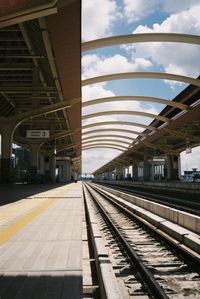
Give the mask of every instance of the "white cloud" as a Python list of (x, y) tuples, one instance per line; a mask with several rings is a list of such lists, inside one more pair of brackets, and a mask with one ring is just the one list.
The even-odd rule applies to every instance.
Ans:
[[(83, 163), (82, 167), (83, 173), (91, 173), (99, 168), (111, 160), (115, 157), (119, 155), (121, 152), (117, 150), (105, 148), (102, 148), (98, 149), (92, 149), (85, 151), (83, 151), (82, 156)], [(91, 161), (91, 156), (92, 158), (92, 164)]]
[(117, 7), (115, 1), (109, 0), (94, 0), (96, 1), (88, 0), (83, 0), (82, 3), (82, 36), (83, 40), (90, 40), (100, 38), (106, 35), (110, 35), (110, 31), (112, 27), (112, 23), (114, 22), (118, 15), (117, 12)]
[[(151, 60), (153, 64), (164, 68), (165, 73), (166, 72), (189, 76), (193, 77), (197, 77), (200, 72), (200, 67), (197, 62), (199, 59), (199, 46), (197, 45), (182, 44), (176, 43), (144, 43), (132, 45), (124, 46), (125, 49), (131, 54), (133, 58), (143, 58), (149, 60)], [(200, 31), (200, 20), (199, 16), (200, 12), (200, 5), (194, 6), (187, 11), (185, 11), (172, 15), (160, 24), (154, 24), (152, 28), (145, 26), (138, 26), (132, 33), (158, 32), (164, 32), (183, 33), (194, 34), (199, 35)], [(170, 84), (173, 85), (172, 82), (166, 81)]]
[(141, 25), (137, 27), (134, 33), (155, 32), (169, 32), (195, 34), (199, 34), (200, 30), (200, 20), (199, 16), (200, 10), (200, 5), (195, 5), (197, 6), (193, 6), (188, 10), (177, 13), (170, 16), (160, 24), (155, 23), (152, 28), (145, 26)]
[(191, 8), (191, 6), (199, 4), (199, 0), (183, 0), (179, 1), (171, 0), (166, 0), (164, 1), (163, 2), (163, 9), (165, 12), (174, 13), (180, 12), (184, 10), (187, 10)]
[(127, 23), (135, 22), (144, 18), (156, 12), (162, 11), (166, 13), (173, 14), (178, 13), (189, 10), (192, 6), (197, 5), (199, 4), (199, 0), (181, 0), (177, 1), (171, 0), (153, 0), (149, 1), (145, 0), (123, 0), (124, 6), (123, 13), (124, 17), (129, 22)]
[(146, 69), (152, 66), (152, 63), (147, 59), (139, 57), (135, 58), (133, 61), (129, 61), (127, 57), (118, 54), (111, 57), (104, 57), (100, 56), (93, 54), (95, 55), (87, 55), (83, 56), (82, 61), (82, 75), (83, 79), (102, 75), (115, 73), (122, 72), (136, 71), (140, 69)]
[(82, 96), (83, 102), (87, 100), (98, 98), (106, 97), (110, 97), (115, 95), (111, 90), (105, 89), (107, 88), (99, 84), (94, 84), (96, 85), (89, 85), (82, 88)]
[(144, 0), (124, 0), (124, 14), (128, 21), (128, 22), (132, 22), (137, 21), (140, 19), (141, 19), (154, 12), (159, 4), (160, 4), (160, 0), (150, 0), (152, 1)]

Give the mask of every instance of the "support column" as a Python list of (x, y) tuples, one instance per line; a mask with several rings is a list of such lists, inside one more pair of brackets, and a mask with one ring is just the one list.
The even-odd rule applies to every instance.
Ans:
[(66, 168), (67, 174), (67, 181), (70, 182), (71, 180), (71, 164), (69, 160), (67, 163), (67, 170)]
[(102, 174), (98, 174), (98, 180), (101, 181), (102, 179)]
[(113, 180), (113, 171), (111, 171), (113, 170), (109, 171), (109, 180)]
[(144, 181), (149, 181), (150, 180), (149, 165), (148, 161), (145, 159), (144, 158), (143, 165), (143, 177)]
[(107, 172), (105, 172), (104, 175), (105, 180), (109, 180), (109, 173)]
[(12, 163), (12, 148), (13, 138), (14, 128), (13, 124), (1, 124), (1, 166), (0, 164), (1, 169), (1, 173), (0, 177), (1, 183), (12, 183), (13, 179), (13, 175), (12, 170), (13, 170)]
[(61, 183), (62, 179), (62, 165), (60, 164), (58, 165), (57, 163), (56, 167), (58, 170), (58, 175), (57, 182)]
[(124, 171), (123, 167), (116, 167), (116, 180), (121, 181), (119, 180), (124, 180)]
[(44, 174), (45, 178), (45, 182), (50, 182), (51, 178), (50, 173), (50, 157), (51, 156), (47, 155), (44, 157), (45, 163), (45, 172)]
[(38, 152), (39, 148), (38, 144), (32, 144), (30, 145), (31, 159), (31, 172), (30, 170), (31, 176), (31, 183), (37, 183), (38, 167)]
[(167, 162), (166, 160), (167, 166), (167, 179), (170, 180), (177, 180), (179, 176), (178, 163), (179, 165), (178, 159), (179, 161), (179, 156), (172, 155), (168, 155), (167, 158)]
[(137, 161), (133, 161), (132, 168), (132, 180), (137, 181), (138, 179), (138, 170)]
[(56, 181), (56, 156), (54, 153), (50, 158), (50, 178), (52, 183), (55, 183)]
[(77, 182), (78, 178), (78, 174), (76, 170), (74, 172), (74, 181)]

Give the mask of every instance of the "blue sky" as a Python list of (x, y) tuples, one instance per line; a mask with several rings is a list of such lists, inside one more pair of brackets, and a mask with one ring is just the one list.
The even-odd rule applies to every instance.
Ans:
[[(82, 7), (82, 40), (86, 41), (114, 35), (120, 35), (133, 33), (158, 32), (163, 32), (184, 33), (200, 35), (200, 5), (199, 0), (180, 0), (182, 1), (162, 0), (83, 0)], [(195, 45), (168, 43), (140, 43), (103, 48), (86, 52), (82, 56), (82, 75), (83, 79), (101, 75), (122, 72), (141, 72), (148, 71), (165, 72), (190, 76), (196, 78), (200, 72), (200, 64), (198, 64), (200, 52), (200, 47)], [(82, 93), (83, 101), (104, 97), (113, 96), (134, 95), (158, 97), (168, 99), (173, 99), (186, 85), (171, 81), (147, 79), (130, 79), (128, 80), (112, 81), (95, 84), (82, 88)], [(157, 114), (164, 108), (164, 105), (142, 102), (129, 102), (118, 103), (120, 102), (108, 103), (89, 107), (83, 109), (83, 115), (94, 112), (112, 110), (125, 110), (142, 111)], [(83, 152), (83, 172), (90, 173), (121, 153), (118, 151), (107, 149), (94, 149)], [(115, 116), (86, 119), (82, 125), (96, 122), (112, 120), (138, 121), (147, 125), (152, 119), (132, 116)], [(189, 155), (183, 157), (183, 165), (185, 164), (200, 168), (200, 164), (196, 166), (195, 161), (200, 161), (200, 151), (195, 150), (195, 155), (190, 155), (193, 162), (189, 162)], [(142, 131), (136, 127), (136, 131)], [(110, 128), (108, 125), (103, 128)], [(128, 129), (129, 127), (122, 126)]]

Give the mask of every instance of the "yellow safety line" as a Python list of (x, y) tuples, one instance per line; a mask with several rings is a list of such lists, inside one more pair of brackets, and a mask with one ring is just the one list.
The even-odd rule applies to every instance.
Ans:
[(59, 199), (58, 196), (62, 197), (61, 196), (66, 190), (59, 193), (57, 194), (60, 194), (54, 197), (46, 203), (45, 203), (41, 206), (37, 208), (33, 211), (27, 215), (25, 216), (15, 223), (11, 225), (1, 232), (0, 233), (0, 245), (4, 244), (7, 241), (15, 234), (27, 224), (30, 222), (41, 213), (51, 205), (51, 204)]

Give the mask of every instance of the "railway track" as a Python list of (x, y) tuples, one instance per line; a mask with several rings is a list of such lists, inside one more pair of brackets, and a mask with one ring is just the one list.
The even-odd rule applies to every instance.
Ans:
[(136, 189), (135, 186), (131, 186), (127, 185), (123, 186), (115, 184), (105, 184), (97, 182), (100, 186), (101, 185), (108, 187), (114, 188), (117, 190), (122, 191), (128, 194), (139, 196), (140, 196), (145, 199), (152, 201), (152, 202), (163, 203), (168, 206), (177, 209), (200, 216), (200, 203), (199, 198), (195, 197), (192, 197), (189, 193), (186, 198), (186, 194), (181, 194), (181, 195), (174, 192), (169, 192), (164, 190), (159, 192), (161, 193), (159, 194), (151, 190), (152, 191), (147, 191)]
[[(109, 255), (106, 255), (105, 251), (96, 256), (109, 258), (116, 280), (114, 289), (115, 297), (111, 296), (110, 298), (139, 298), (143, 299), (152, 298), (172, 299), (188, 298), (195, 299), (200, 298), (200, 261), (198, 257), (177, 244), (180, 243), (170, 238), (165, 238), (165, 234), (159, 233), (153, 226), (132, 213), (125, 207), (113, 201), (112, 197), (102, 192), (99, 187), (96, 187), (92, 184), (84, 184), (84, 190), (86, 205), (92, 206), (95, 211), (91, 222), (94, 221), (94, 214), (101, 233), (102, 241)], [(104, 295), (105, 298), (110, 295)]]

